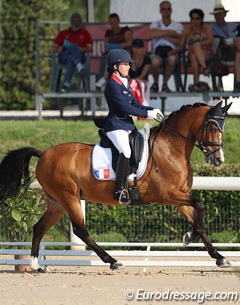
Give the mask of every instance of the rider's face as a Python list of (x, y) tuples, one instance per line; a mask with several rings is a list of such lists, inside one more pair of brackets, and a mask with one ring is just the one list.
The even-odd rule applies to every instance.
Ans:
[(119, 71), (121, 74), (122, 75), (126, 77), (127, 76), (128, 76), (130, 68), (130, 66), (129, 62), (121, 62), (119, 65)]

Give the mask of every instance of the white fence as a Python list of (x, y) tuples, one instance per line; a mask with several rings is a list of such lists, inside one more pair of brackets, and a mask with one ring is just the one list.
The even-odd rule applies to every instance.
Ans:
[[(138, 267), (144, 267), (143, 271), (146, 271), (146, 267), (216, 267), (215, 260), (210, 258), (207, 252), (199, 250), (186, 251), (152, 250), (152, 247), (157, 248), (181, 248), (184, 246), (179, 243), (97, 243), (105, 248), (110, 246), (113, 247), (127, 247), (142, 248), (139, 250), (130, 251), (124, 250), (119, 251), (113, 250), (107, 252), (112, 256), (117, 257), (125, 266)], [(93, 251), (79, 250), (47, 250), (46, 248), (50, 246), (58, 247), (75, 246), (82, 247), (83, 244), (60, 242), (41, 242), (40, 257), (40, 266), (109, 266), (101, 261)], [(29, 259), (12, 259), (8, 256), (21, 255), (30, 255), (30, 249), (0, 249), (0, 257), (7, 256), (6, 258), (0, 258), (0, 265), (29, 265)], [(240, 251), (221, 251), (221, 254), (225, 256), (230, 260), (233, 267), (240, 267)], [(32, 244), (25, 242), (0, 242), (0, 246), (11, 247), (29, 246)], [(217, 243), (213, 245), (217, 247), (230, 247), (232, 248), (236, 247), (240, 248), (240, 243), (230, 244), (225, 244)], [(193, 243), (190, 247), (203, 247), (204, 245), (200, 243)], [(71, 259), (65, 259), (65, 257), (71, 257)], [(194, 260), (200, 258), (202, 260)], [(54, 259), (50, 258), (48, 257), (54, 257)]]
[[(192, 189), (205, 190), (223, 190), (227, 191), (240, 190), (240, 177), (215, 177), (206, 176), (202, 177), (193, 177), (193, 184)], [(40, 188), (39, 182), (35, 182), (31, 184), (31, 188)]]

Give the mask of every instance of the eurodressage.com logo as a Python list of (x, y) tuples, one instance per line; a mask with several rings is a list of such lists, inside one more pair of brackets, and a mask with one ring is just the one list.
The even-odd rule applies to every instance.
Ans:
[(167, 290), (163, 292), (155, 291), (146, 291), (143, 289), (138, 289), (137, 291), (131, 290), (125, 291), (125, 296), (126, 300), (131, 301), (135, 300), (138, 301), (176, 301), (194, 301), (199, 304), (203, 304), (207, 301), (216, 301), (227, 302), (231, 301), (236, 302), (240, 296), (238, 292), (183, 292)]

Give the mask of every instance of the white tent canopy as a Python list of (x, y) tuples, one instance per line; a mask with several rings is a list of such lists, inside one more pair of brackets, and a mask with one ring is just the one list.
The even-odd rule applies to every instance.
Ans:
[[(160, 0), (111, 0), (110, 7), (110, 13), (114, 12), (118, 13), (122, 22), (151, 22), (160, 19), (159, 6)], [(194, 8), (199, 8), (203, 10), (205, 14), (205, 21), (213, 21), (214, 17), (209, 13), (213, 10), (214, 4), (222, 2), (226, 9), (231, 11), (227, 15), (227, 21), (240, 21), (240, 0), (224, 0), (226, 1), (206, 0), (201, 1), (193, 0), (171, 0), (173, 11), (172, 18), (177, 21), (183, 22), (189, 21), (189, 11)]]

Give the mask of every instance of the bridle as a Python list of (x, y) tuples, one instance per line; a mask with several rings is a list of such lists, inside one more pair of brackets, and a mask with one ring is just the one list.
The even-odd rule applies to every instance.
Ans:
[[(194, 143), (194, 145), (200, 149), (205, 155), (207, 157), (211, 156), (210, 155), (215, 153), (223, 147), (223, 143), (221, 142), (216, 142), (208, 141), (208, 130), (207, 128), (210, 122), (214, 123), (217, 127), (220, 132), (223, 133), (224, 131), (224, 116), (211, 115), (207, 115), (204, 123), (202, 127), (202, 134), (200, 142), (197, 144)], [(206, 147), (218, 147), (218, 148), (212, 151), (207, 151)]]
[[(204, 123), (200, 128), (202, 128), (201, 133), (202, 134), (201, 139), (199, 143), (196, 143), (196, 139), (192, 140), (187, 137), (183, 135), (172, 127), (168, 126), (170, 125), (165, 124), (165, 121), (160, 122), (159, 120), (155, 120), (159, 122), (159, 127), (158, 125), (152, 134), (156, 133), (152, 142), (152, 145), (150, 146), (150, 150), (152, 158), (156, 170), (158, 173), (158, 167), (155, 160), (153, 155), (154, 149), (154, 145), (157, 138), (160, 135), (164, 128), (167, 128), (183, 139), (183, 140), (192, 144), (202, 151), (207, 158), (218, 151), (223, 147), (223, 143), (221, 142), (216, 142), (208, 141), (208, 130), (207, 128), (210, 122), (213, 122), (217, 127), (222, 134), (224, 131), (224, 116), (215, 115), (211, 115), (207, 114)], [(218, 147), (218, 148), (212, 151), (208, 151), (205, 147)]]

